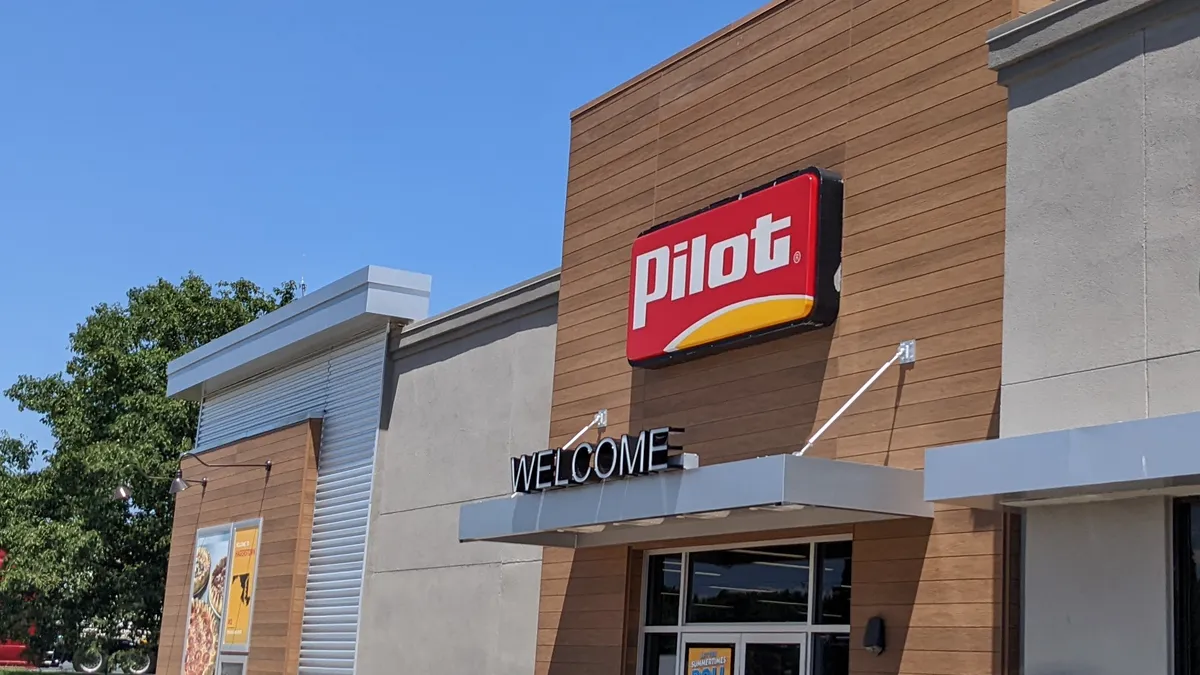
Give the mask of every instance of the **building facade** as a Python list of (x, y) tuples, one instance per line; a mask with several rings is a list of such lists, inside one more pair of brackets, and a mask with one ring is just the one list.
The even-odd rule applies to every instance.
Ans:
[[(1003, 673), (1016, 666), (1016, 568), (1004, 554), (1016, 521), (1004, 513), (928, 503), (920, 496), (925, 448), (993, 438), (999, 434), (1005, 270), (1007, 93), (988, 64), (987, 34), (1019, 11), (1010, 0), (960, 2), (802, 0), (770, 4), (574, 112), (572, 130), (549, 447), (568, 450), (531, 465), (557, 488), (463, 506), (459, 537), (544, 545), (535, 673), (592, 675), (701, 673)], [(764, 245), (752, 229), (761, 217), (788, 208), (783, 179), (812, 166), (841, 182), (837, 230), (816, 225), (840, 243), (836, 317), (817, 330), (763, 334), (742, 346), (642, 367), (643, 330), (655, 330), (650, 302), (687, 304), (694, 289), (716, 296), (762, 271), (758, 259), (739, 268), (737, 248)], [(557, 468), (601, 447), (602, 439), (664, 428), (698, 467), (587, 485), (570, 485)], [(916, 340), (916, 362), (889, 367), (809, 449), (805, 443), (909, 340)], [(650, 239), (670, 248), (657, 261), (646, 251)], [(786, 250), (802, 264), (799, 229)], [(587, 427), (600, 410), (605, 412), (603, 431)]]
[(1006, 261), (1000, 440), (929, 451), (926, 494), (934, 502), (1021, 510), (1024, 515), (1024, 672), (1030, 675), (1069, 673), (1200, 673), (1196, 589), (1198, 532), (1193, 514), (1198, 468), (1193, 449), (1200, 401), (1194, 378), (1200, 359), (1200, 287), (1197, 173), (1200, 165), (1200, 8), (1194, 2), (1061, 1), (995, 30), (989, 40), (992, 64), (1009, 93)]
[[(1200, 242), (1196, 227), (1200, 124), (1200, 6), (1185, 0), (778, 0), (573, 112), (561, 269), (429, 319), (427, 277), (367, 267), (170, 365), (170, 394), (203, 402), (196, 451), (181, 461), (190, 486), (178, 499), (158, 672), (186, 672), (189, 658), (229, 673), (475, 672), (548, 675), (1115, 675), (1200, 672), (1199, 461), (1189, 445), (1200, 432), (1200, 396), (1190, 384), (1200, 348)], [(189, 646), (196, 615), (218, 628), (194, 657)], [(233, 623), (233, 589), (247, 610)]]
[(169, 364), (169, 395), (200, 401), (201, 413), (195, 449), (180, 460), (186, 487), (177, 497), (157, 672), (196, 675), (259, 673), (313, 674), (410, 671), (525, 673), (534, 648), (511, 648), (513, 632), (532, 632), (536, 619), (541, 550), (500, 546), (460, 547), (453, 533), (456, 503), (503, 494), (507, 480), (473, 472), (547, 436), (558, 277), (555, 271), (444, 314), (427, 318), (430, 282), (427, 276), (368, 266)]
[(393, 336), (386, 384), (389, 395), (381, 433), (360, 633), (357, 673), (469, 673), (526, 674), (532, 665), (542, 552), (540, 548), (499, 544), (463, 547), (456, 538), (459, 504), (509, 494), (508, 477), (492, 469), (513, 455), (544, 443), (548, 433), (558, 286), (556, 271), (404, 329)]

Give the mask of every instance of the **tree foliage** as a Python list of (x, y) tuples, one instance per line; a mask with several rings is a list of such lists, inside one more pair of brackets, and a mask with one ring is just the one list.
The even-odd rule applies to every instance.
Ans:
[[(293, 300), (296, 286), (290, 281), (269, 293), (245, 279), (212, 286), (193, 273), (176, 285), (165, 280), (128, 291), (125, 304), (99, 304), (69, 337), (71, 356), (63, 371), (45, 377), (23, 376), (3, 393), (21, 408), (38, 413), (53, 435), (54, 448), (39, 448), (35, 443), (0, 432), (0, 550), (7, 552), (0, 575), (0, 637), (25, 641), (36, 654), (45, 651), (60, 634), (68, 644), (78, 644), (85, 628), (111, 635), (123, 628), (158, 636), (174, 510), (168, 480), (178, 468), (180, 455), (190, 449), (196, 432), (199, 404), (165, 397), (168, 362)], [(134, 497), (129, 503), (112, 500), (112, 491), (119, 484), (130, 485)]]

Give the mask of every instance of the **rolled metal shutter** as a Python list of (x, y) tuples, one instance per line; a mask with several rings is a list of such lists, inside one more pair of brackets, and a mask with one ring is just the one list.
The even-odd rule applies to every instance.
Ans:
[(382, 331), (335, 349), (316, 354), (298, 364), (247, 380), (203, 398), (194, 452), (200, 452), (273, 429), (309, 413), (321, 414), (322, 424), (313, 532), (301, 633), (300, 675), (351, 675), (354, 668), (376, 443), (382, 399), (387, 333)]
[(351, 675), (354, 671), (376, 445), (380, 417), (386, 349), (386, 334), (338, 350), (329, 361), (328, 396), (322, 430), (313, 533), (301, 634), (300, 675)]
[(324, 352), (293, 366), (267, 373), (204, 397), (200, 412), (194, 453), (226, 445), (231, 442), (276, 429), (282, 423), (308, 413), (322, 411), (326, 396), (329, 362), (329, 352)]

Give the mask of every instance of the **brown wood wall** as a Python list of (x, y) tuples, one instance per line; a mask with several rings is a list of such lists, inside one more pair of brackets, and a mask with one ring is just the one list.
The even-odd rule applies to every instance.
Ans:
[[(207, 463), (260, 463), (270, 459), (273, 464), (269, 479), (263, 470), (252, 468), (205, 468), (194, 459), (184, 459), (182, 467), (191, 487), (177, 495), (157, 670), (162, 675), (177, 675), (181, 673), (196, 530), (262, 517), (257, 582), (254, 587), (250, 648), (247, 663), (247, 675), (271, 675), (294, 674), (298, 671), (300, 632), (312, 530), (320, 422), (315, 419), (204, 453)], [(207, 489), (198, 484), (200, 477), (208, 477)]]
[[(600, 407), (609, 409), (610, 434), (665, 424), (687, 427), (684, 443), (705, 465), (794, 450), (906, 339), (918, 338), (918, 363), (888, 371), (811, 451), (813, 455), (920, 470), (926, 447), (995, 437), (997, 431), (1003, 267), (1006, 93), (987, 66), (986, 30), (1012, 18), (1012, 0), (793, 0), (774, 3), (576, 112), (572, 126), (550, 446), (566, 442)], [(846, 187), (842, 309), (835, 327), (655, 370), (631, 369), (623, 357), (630, 246), (639, 231), (810, 164), (841, 172)], [(887, 620), (890, 649), (876, 659), (857, 649), (851, 659), (854, 673), (989, 675), (1001, 669), (1001, 525), (994, 515), (940, 507), (933, 521), (900, 521), (855, 526), (855, 580), (852, 621), (855, 632), (877, 613)], [(640, 564), (627, 547), (597, 550), (545, 549), (536, 673), (583, 675), (629, 674)]]
[(1013, 0), (1014, 11), (1013, 12), (1014, 16), (1020, 16), (1041, 8), (1050, 4), (1055, 0)]

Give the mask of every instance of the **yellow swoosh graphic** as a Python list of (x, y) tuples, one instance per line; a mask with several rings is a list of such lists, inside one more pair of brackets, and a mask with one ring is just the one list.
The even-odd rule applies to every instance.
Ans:
[(708, 315), (683, 331), (665, 348), (667, 352), (679, 351), (776, 325), (805, 318), (812, 311), (813, 297), (804, 295), (775, 295), (751, 299), (727, 306)]

